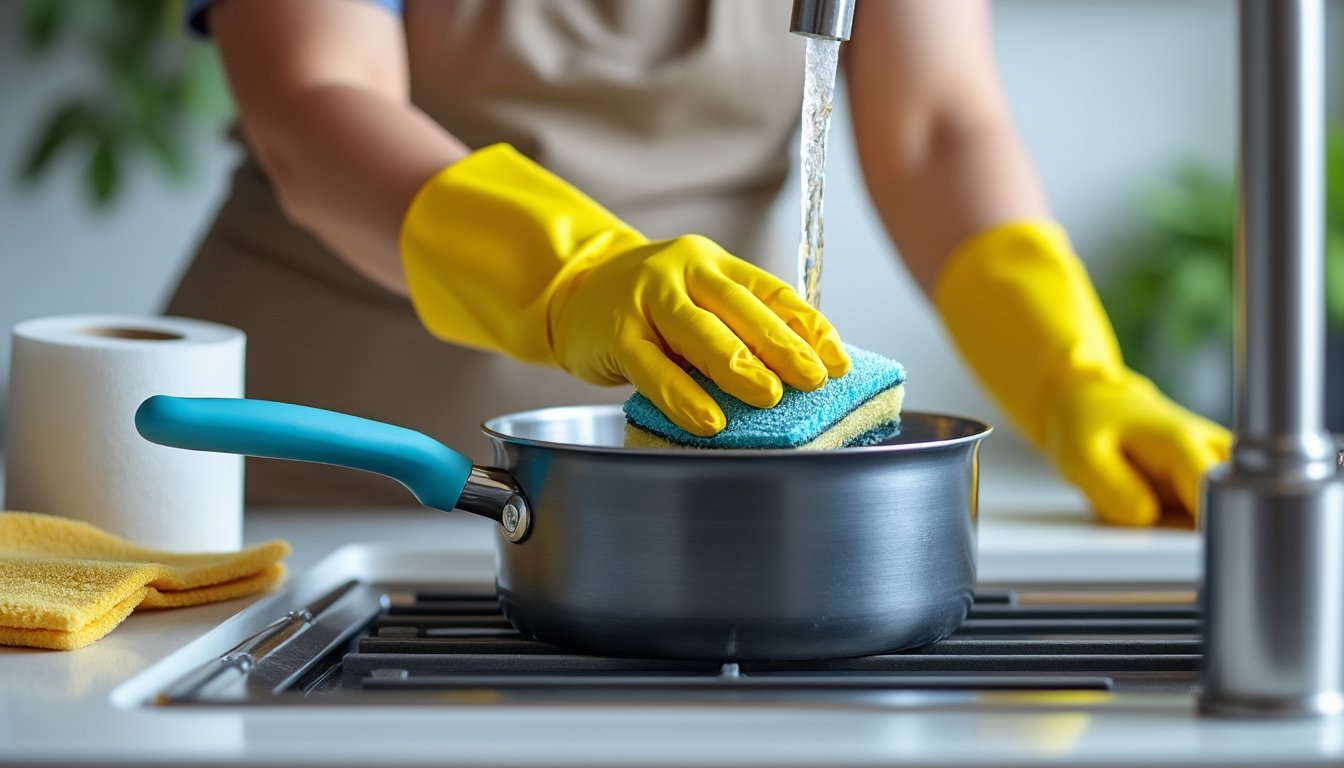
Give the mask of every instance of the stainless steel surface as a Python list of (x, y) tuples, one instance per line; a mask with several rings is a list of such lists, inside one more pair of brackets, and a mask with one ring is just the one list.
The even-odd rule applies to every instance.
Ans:
[(975, 582), (975, 524), (979, 442), (990, 430), (979, 422), (914, 412), (902, 415), (902, 435), (882, 445), (829, 451), (622, 450), (624, 418), (618, 405), (536, 410), (497, 418), (484, 425), (496, 449), (496, 464), (508, 469), (535, 510), (531, 536), (521, 547), (502, 542), (497, 547), (497, 583), (505, 613), (520, 629), (556, 643), (598, 652), (722, 660), (818, 658), (864, 654), (928, 644), (952, 632), (968, 611)]
[(525, 539), (530, 529), (531, 511), (526, 499), (520, 495), (517, 485), (506, 471), (489, 467), (473, 467), (465, 487), (454, 508), (463, 511), (491, 518), (499, 524), (501, 533), (508, 541), (517, 543)]
[(794, 0), (790, 26), (791, 32), (805, 36), (839, 40), (849, 40), (851, 32), (855, 0)]
[[(218, 699), (232, 697), (244, 687), (271, 695), (293, 682), (297, 672), (292, 665), (281, 662), (280, 669), (290, 669), (290, 673), (278, 676), (264, 674), (261, 666), (313, 626), (319, 617), (330, 619), (328, 611), (357, 587), (357, 582), (350, 581), (329, 592), (308, 606), (290, 611), (247, 638), (216, 659), (211, 660), (162, 691), (157, 698), (160, 704), (197, 699), (207, 696)], [(347, 623), (359, 617), (342, 613), (337, 619)], [(315, 656), (324, 655), (331, 647), (327, 647)]]
[(1240, 312), (1237, 364), (1237, 438), (1231, 463), (1209, 473), (1204, 492), (1205, 547), (1204, 628), (1207, 655), (1200, 709), (1211, 714), (1277, 716), (1337, 714), (1344, 708), (1344, 495), (1335, 448), (1323, 421), (1323, 321), (1322, 196), (1323, 9), (1320, 0), (1241, 0), (1241, 212), (1238, 261)]

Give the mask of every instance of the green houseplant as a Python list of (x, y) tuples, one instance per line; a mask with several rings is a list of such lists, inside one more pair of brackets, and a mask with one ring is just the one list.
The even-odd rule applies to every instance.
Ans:
[[(1233, 325), (1233, 279), (1237, 194), (1234, 182), (1201, 165), (1189, 165), (1173, 181), (1153, 187), (1140, 202), (1154, 229), (1151, 237), (1133, 249), (1121, 270), (1103, 286), (1102, 296), (1115, 325), (1127, 361), (1169, 391), (1179, 394), (1191, 369), (1181, 361), (1192, 359), (1200, 349), (1220, 349), (1229, 382)], [(1332, 125), (1327, 130), (1326, 176), (1326, 311), (1330, 339), (1329, 368), (1344, 367), (1344, 125)], [(1332, 429), (1344, 432), (1344, 397), (1331, 397), (1328, 407)], [(1226, 422), (1231, 416), (1225, 405), (1212, 408), (1186, 403)], [(1331, 379), (1344, 385), (1344, 369)]]
[(71, 45), (93, 74), (83, 88), (55, 99), (38, 118), (40, 126), (26, 150), (21, 172), (23, 181), (34, 182), (52, 170), (54, 158), (66, 153), (78, 156), (83, 164), (87, 189), (94, 203), (105, 206), (113, 202), (122, 187), (126, 168), (142, 157), (150, 157), (165, 175), (178, 178), (191, 171), (191, 131), (203, 123), (222, 124), (233, 111), (214, 47), (190, 37), (184, 25), (184, 0), (23, 0), (20, 30), (26, 52), (35, 59), (48, 59), (63, 45)]

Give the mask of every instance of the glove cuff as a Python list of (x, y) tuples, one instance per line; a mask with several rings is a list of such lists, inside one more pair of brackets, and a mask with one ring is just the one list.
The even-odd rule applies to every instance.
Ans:
[(646, 242), (645, 238), (591, 198), (505, 144), (497, 144), (476, 151), (431, 177), (417, 193), (404, 215), (399, 243), (411, 301), (423, 325), (435, 336), (449, 342), (504, 353), (528, 362), (555, 364), (547, 311), (571, 267), (596, 255)]
[(1007, 412), (1038, 446), (1044, 439), (1051, 400), (1060, 389), (1079, 379), (1109, 379), (1126, 373), (1115, 336), (1082, 262), (1074, 253), (1064, 229), (1052, 220), (1023, 220), (998, 225), (970, 237), (950, 256), (936, 286), (935, 303), (963, 356)]

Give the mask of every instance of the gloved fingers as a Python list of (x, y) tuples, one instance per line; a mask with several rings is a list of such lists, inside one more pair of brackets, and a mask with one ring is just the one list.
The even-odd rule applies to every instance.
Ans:
[(684, 358), (727, 393), (745, 403), (760, 408), (768, 408), (778, 404), (783, 394), (783, 386), (779, 377), (757, 358), (736, 334), (715, 314), (688, 301), (680, 301), (673, 305), (657, 304), (652, 307), (654, 327), (671, 351)]
[(1214, 453), (1220, 463), (1230, 458), (1233, 436), (1228, 429), (1214, 421), (1199, 415), (1162, 396), (1169, 408), (1176, 412), (1172, 417), (1183, 434), (1192, 436)]
[(624, 374), (631, 384), (673, 422), (690, 433), (709, 438), (721, 431), (726, 425), (726, 417), (718, 405), (689, 374), (667, 356), (657, 343), (644, 338), (634, 338), (622, 343), (618, 353)]
[(1166, 483), (1175, 499), (1193, 518), (1197, 518), (1199, 507), (1200, 485), (1205, 472), (1220, 461), (1216, 452), (1198, 435), (1189, 430), (1174, 429), (1136, 436), (1126, 450), (1153, 481)]
[(1102, 520), (1113, 524), (1131, 526), (1152, 526), (1159, 520), (1161, 507), (1156, 490), (1140, 472), (1116, 446), (1109, 445), (1095, 447), (1087, 456), (1073, 457), (1064, 468), (1070, 479), (1084, 491)]
[(1206, 443), (1196, 444), (1202, 451), (1202, 456), (1198, 465), (1197, 474), (1187, 483), (1192, 492), (1192, 499), (1189, 508), (1192, 518), (1198, 523), (1201, 510), (1199, 502), (1202, 495), (1203, 479), (1209, 470), (1229, 459), (1229, 454), (1218, 450), (1217, 446), (1210, 446)]
[(1215, 429), (1205, 439), (1205, 444), (1217, 459), (1218, 463), (1228, 461), (1231, 456), (1233, 437), (1230, 431), (1220, 426), (1215, 425)]
[(718, 273), (708, 273), (687, 282), (691, 298), (696, 304), (714, 314), (732, 330), (752, 352), (787, 384), (802, 391), (813, 391), (826, 383), (828, 370), (816, 351), (748, 289)]
[(744, 286), (816, 352), (826, 367), (829, 377), (839, 377), (848, 372), (851, 363), (838, 333), (822, 313), (808, 304), (795, 290), (773, 275), (747, 262), (735, 259), (726, 261), (722, 266), (723, 272), (729, 279)]

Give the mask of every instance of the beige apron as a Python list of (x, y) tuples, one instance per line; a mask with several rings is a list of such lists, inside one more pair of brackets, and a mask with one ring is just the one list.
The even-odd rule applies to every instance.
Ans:
[[(409, 0), (404, 11), (413, 102), (472, 148), (507, 141), (654, 238), (697, 232), (791, 281), (795, 248), (770, 242), (768, 214), (797, 150), (791, 139), (800, 109), (803, 57), (801, 39), (788, 33), (788, 0)], [(622, 401), (630, 390), (587, 386), (566, 374), (435, 341), (419, 324), (408, 302), (370, 283), (283, 215), (267, 178), (250, 155), (236, 173), (232, 190), (167, 311), (235, 325), (248, 333), (247, 395), (334, 409), (418, 429), (486, 464), (494, 458), (478, 424), (490, 416), (542, 406)], [(349, 470), (275, 460), (248, 460), (247, 500), (250, 505), (377, 506), (415, 503), (394, 481)]]

